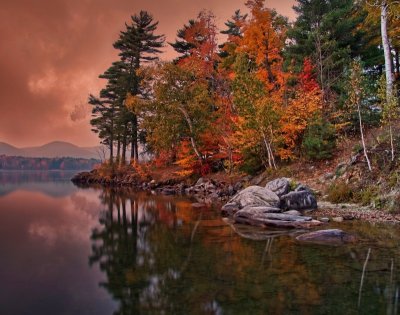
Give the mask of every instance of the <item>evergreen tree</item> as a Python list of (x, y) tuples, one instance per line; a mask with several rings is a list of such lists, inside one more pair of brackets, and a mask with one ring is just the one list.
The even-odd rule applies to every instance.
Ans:
[[(154, 61), (158, 59), (157, 55), (161, 52), (160, 48), (163, 47), (165, 36), (154, 34), (159, 22), (154, 22), (152, 15), (145, 11), (140, 11), (140, 13), (131, 17), (131, 25), (126, 24), (126, 30), (121, 32), (118, 40), (114, 43), (114, 47), (120, 51), (119, 55), (126, 69), (126, 77), (124, 89), (125, 93), (124, 98), (129, 94), (136, 96), (140, 93), (140, 77), (137, 73), (141, 65), (145, 63)], [(128, 115), (131, 125), (131, 158), (138, 161), (138, 116), (134, 113)]]
[(356, 30), (359, 22), (359, 18), (353, 14), (353, 0), (330, 0), (326, 1), (316, 0), (297, 0), (297, 4), (294, 9), (298, 17), (293, 27), (288, 33), (290, 43), (287, 49), (287, 54), (289, 61), (294, 61), (299, 70), (305, 57), (310, 57), (312, 61), (316, 66), (317, 78), (326, 104), (331, 104), (342, 91), (341, 81), (345, 76), (345, 70), (352, 58), (362, 54), (366, 46), (362, 47), (362, 33)]

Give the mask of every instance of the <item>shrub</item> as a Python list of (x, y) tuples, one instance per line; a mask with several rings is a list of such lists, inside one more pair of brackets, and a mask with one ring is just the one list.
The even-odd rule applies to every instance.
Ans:
[(343, 203), (347, 202), (352, 201), (353, 197), (353, 190), (351, 186), (343, 182), (338, 182), (334, 183), (329, 187), (327, 192), (328, 196), (328, 201), (335, 203)]
[(328, 159), (332, 157), (334, 150), (336, 146), (336, 141), (335, 130), (332, 124), (321, 119), (317, 119), (317, 120), (309, 125), (306, 130), (302, 144), (302, 148), (304, 153), (306, 157), (312, 160), (319, 160)]

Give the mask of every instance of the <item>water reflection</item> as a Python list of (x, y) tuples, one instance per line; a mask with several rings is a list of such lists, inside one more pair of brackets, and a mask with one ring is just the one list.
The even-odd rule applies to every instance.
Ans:
[(0, 183), (10, 193), (0, 196), (0, 280), (0, 314), (269, 314), (397, 314), (399, 297), (400, 229), (395, 225), (373, 225), (357, 222), (340, 224), (341, 228), (350, 230), (360, 236), (361, 242), (350, 246), (334, 247), (296, 243), (292, 235), (231, 225), (221, 219), (217, 209), (193, 209), (190, 200), (181, 197), (159, 196), (131, 191), (96, 188), (85, 189), (72, 186), (67, 178), (49, 178), (50, 175), (22, 175), (11, 177), (12, 184)]
[[(92, 253), (89, 259), (91, 265), (99, 264), (107, 279), (101, 284), (120, 305), (115, 314), (358, 314), (397, 314), (399, 287), (397, 262), (400, 258), (398, 249), (387, 242), (385, 247), (378, 247), (380, 239), (388, 236), (380, 232), (381, 228), (368, 225), (344, 226), (357, 232), (365, 241), (354, 246), (336, 247), (326, 247), (318, 245), (300, 245), (289, 235), (259, 233), (260, 241), (250, 240), (242, 237), (231, 226), (220, 219), (218, 212), (213, 209), (193, 209), (190, 202), (184, 199), (105, 189), (100, 197), (107, 209), (101, 216), (98, 227), (92, 232)], [(360, 291), (360, 281), (368, 247), (372, 247), (362, 286)], [(396, 240), (400, 239), (398, 231), (385, 227), (386, 234), (396, 234)], [(375, 239), (374, 232), (382, 236)]]

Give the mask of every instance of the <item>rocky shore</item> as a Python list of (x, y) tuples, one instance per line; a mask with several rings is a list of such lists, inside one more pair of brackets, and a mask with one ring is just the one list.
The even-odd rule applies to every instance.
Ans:
[[(121, 175), (109, 176), (101, 176), (97, 170), (79, 173), (71, 179), (75, 184), (84, 186), (99, 185), (106, 187), (127, 187), (134, 189), (154, 192), (167, 195), (183, 194), (195, 197), (199, 201), (193, 205), (199, 207), (214, 203), (224, 203), (243, 189), (252, 185), (257, 187), (261, 182), (260, 177), (245, 176), (234, 182), (229, 182), (216, 180), (205, 178), (201, 178), (193, 183), (172, 178), (165, 180), (159, 181), (149, 178), (145, 180), (141, 179), (135, 174), (130, 173)], [(370, 207), (362, 206), (355, 204), (336, 204), (320, 200), (317, 208), (315, 205), (312, 217), (324, 223), (331, 221), (341, 222), (341, 221), (358, 219), (373, 222), (389, 222), (396, 223), (400, 222), (400, 214), (392, 214), (381, 210), (377, 210)], [(303, 185), (299, 185), (293, 189), (295, 190), (312, 190)], [(223, 207), (222, 214), (226, 216), (226, 207)], [(292, 196), (297, 192), (293, 192), (288, 196)], [(283, 192), (286, 193), (285, 189), (283, 185)]]

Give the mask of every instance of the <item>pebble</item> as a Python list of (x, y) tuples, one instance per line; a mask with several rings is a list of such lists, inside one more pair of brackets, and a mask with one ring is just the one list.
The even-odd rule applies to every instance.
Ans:
[(336, 222), (343, 222), (343, 217), (336, 217), (332, 218), (333, 221)]

